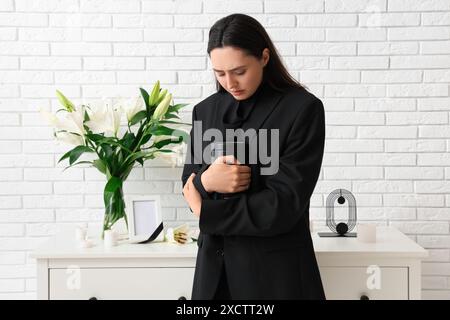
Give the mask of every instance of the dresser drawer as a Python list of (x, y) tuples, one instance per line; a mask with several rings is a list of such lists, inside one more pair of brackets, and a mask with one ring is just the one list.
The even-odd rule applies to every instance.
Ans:
[[(368, 268), (364, 267), (320, 267), (321, 276), (324, 287), (326, 298), (330, 300), (358, 300), (365, 296), (372, 300), (404, 300), (408, 299), (408, 268), (404, 267), (381, 267), (378, 269), (370, 269), (368, 273)], [(379, 282), (371, 280), (379, 276)]]
[(49, 269), (49, 299), (89, 299), (94, 297), (98, 299), (162, 299), (175, 300), (183, 297), (190, 299), (192, 288), (194, 272), (195, 268), (79, 268), (70, 268), (66, 269)]

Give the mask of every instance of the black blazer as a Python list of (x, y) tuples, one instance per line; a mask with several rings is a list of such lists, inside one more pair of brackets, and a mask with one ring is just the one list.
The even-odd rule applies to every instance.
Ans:
[[(202, 190), (202, 204), (199, 224), (200, 234), (198, 241), (198, 251), (192, 296), (193, 299), (212, 299), (224, 265), (232, 299), (325, 299), (324, 292), (309, 230), (309, 211), (310, 199), (319, 176), (323, 155), (325, 135), (325, 120), (323, 104), (318, 98), (304, 89), (291, 89), (283, 94), (266, 86), (248, 119), (243, 125), (242, 129), (279, 129), (280, 145), (279, 171), (273, 175), (259, 175), (260, 165), (253, 165), (251, 186), (242, 196), (217, 200)], [(195, 106), (193, 110), (193, 120), (202, 121), (203, 131), (209, 128), (217, 128), (223, 131), (221, 103), (229, 93), (219, 92), (210, 96)], [(185, 164), (182, 176), (183, 186), (192, 172), (197, 173), (197, 178), (209, 167), (204, 164)], [(193, 144), (189, 144), (188, 149), (193, 154)], [(192, 129), (191, 142), (196, 138)], [(202, 150), (209, 144), (203, 141)], [(196, 186), (202, 187), (196, 180)]]

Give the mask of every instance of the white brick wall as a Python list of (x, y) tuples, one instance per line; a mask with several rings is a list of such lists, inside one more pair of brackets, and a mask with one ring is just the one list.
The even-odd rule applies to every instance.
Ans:
[[(450, 299), (450, 101), (449, 94), (450, 72), (450, 0), (282, 0), (213, 1), (189, 0), (1, 0), (0, 5), (0, 299), (35, 298), (35, 262), (28, 255), (37, 245), (65, 226), (81, 221), (88, 221), (92, 227), (98, 227), (103, 215), (102, 191), (104, 184), (103, 177), (91, 168), (73, 168), (62, 172), (63, 166), (55, 162), (69, 148), (53, 141), (51, 130), (38, 115), (39, 107), (56, 106), (55, 89), (60, 89), (74, 100), (107, 96), (135, 96), (139, 86), (149, 87), (158, 79), (175, 94), (176, 101), (194, 104), (214, 92), (214, 79), (206, 53), (208, 30), (214, 21), (236, 10), (254, 16), (266, 27), (292, 74), (323, 100), (327, 114), (327, 138), (323, 169), (312, 200), (311, 215), (318, 225), (324, 222), (326, 196), (335, 188), (347, 188), (356, 195), (359, 219), (395, 226), (429, 250), (430, 256), (423, 264), (423, 298)], [(168, 224), (197, 223), (182, 200), (180, 180), (181, 167), (173, 168), (159, 159), (135, 170), (125, 184), (125, 193), (144, 193), (162, 195), (163, 215)], [(190, 119), (188, 111), (182, 118)]]

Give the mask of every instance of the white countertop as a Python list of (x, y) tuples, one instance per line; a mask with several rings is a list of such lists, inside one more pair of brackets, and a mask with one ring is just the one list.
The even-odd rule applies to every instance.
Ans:
[(320, 237), (314, 232), (312, 236), (315, 250), (317, 254), (325, 253), (342, 254), (351, 254), (355, 253), (360, 254), (381, 254), (384, 256), (410, 257), (423, 258), (428, 256), (427, 251), (419, 245), (397, 229), (393, 227), (381, 226), (377, 226), (377, 241), (374, 243), (365, 243), (356, 238), (334, 237), (335, 238)]
[[(90, 248), (82, 248), (78, 247), (75, 237), (75, 232), (70, 233), (66, 232), (57, 234), (32, 253), (33, 258), (42, 259), (105, 258), (195, 258), (197, 253), (197, 242), (185, 244), (176, 244), (164, 242), (155, 242), (144, 244), (137, 244), (121, 243), (115, 247), (105, 248), (101, 239), (93, 239), (94, 246)], [(392, 227), (377, 226), (377, 243), (362, 243), (356, 238), (330, 237), (319, 237), (316, 232), (312, 234), (315, 251), (317, 255), (327, 254), (351, 255), (355, 254), (392, 256), (399, 257), (423, 258), (427, 256), (427, 251), (396, 229)]]

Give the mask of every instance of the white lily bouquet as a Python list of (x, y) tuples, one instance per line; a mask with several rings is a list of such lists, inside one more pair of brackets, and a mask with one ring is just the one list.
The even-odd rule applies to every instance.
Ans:
[[(104, 198), (105, 212), (103, 226), (102, 239), (105, 230), (109, 230), (119, 219), (123, 218), (128, 229), (123, 193), (123, 183), (127, 178), (136, 163), (143, 165), (145, 160), (153, 159), (160, 155), (173, 152), (168, 145), (186, 143), (189, 135), (184, 131), (169, 126), (191, 125), (170, 119), (178, 119), (179, 110), (188, 104), (181, 104), (172, 105), (172, 95), (166, 90), (161, 90), (159, 80), (149, 95), (145, 89), (140, 88), (141, 97), (136, 99), (134, 103), (116, 106), (105, 104), (95, 107), (88, 104), (76, 106), (58, 90), (57, 96), (63, 108), (59, 110), (55, 114), (40, 110), (54, 128), (54, 136), (59, 140), (76, 146), (61, 157), (58, 162), (68, 159), (70, 165), (65, 169), (80, 164), (90, 164), (106, 176), (107, 183), (104, 189)], [(121, 118), (126, 113), (127, 128), (119, 137)], [(86, 153), (93, 155), (94, 160), (88, 161), (80, 161), (80, 156)]]

